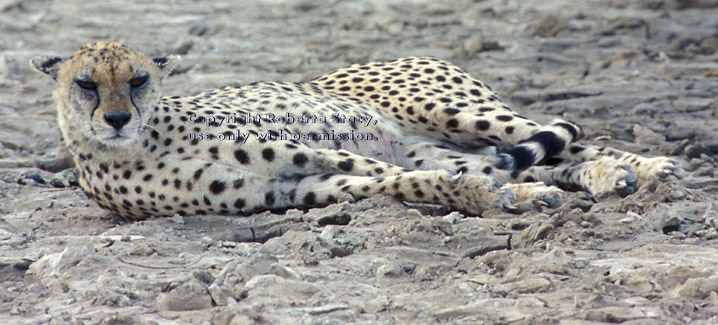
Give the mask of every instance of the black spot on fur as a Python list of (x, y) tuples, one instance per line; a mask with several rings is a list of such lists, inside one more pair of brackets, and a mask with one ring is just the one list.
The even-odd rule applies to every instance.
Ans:
[(216, 195), (221, 193), (226, 189), (226, 185), (225, 182), (217, 180), (216, 180), (212, 182), (209, 187), (210, 192)]
[(194, 177), (195, 180), (199, 180), (200, 179), (202, 175), (204, 170), (201, 168), (199, 169), (195, 172), (193, 177)]
[(242, 164), (247, 164), (250, 162), (250, 158), (247, 152), (241, 149), (237, 149), (234, 153), (236, 159)]
[(240, 209), (242, 209), (246, 204), (245, 200), (241, 198), (239, 198), (235, 200), (234, 204), (233, 204), (235, 208)]
[(348, 159), (338, 163), (338, 167), (342, 170), (348, 172), (352, 170), (354, 165), (354, 163), (353, 159)]
[(274, 192), (269, 191), (271, 192), (265, 192), (265, 202), (268, 206), (272, 206), (275, 202), (275, 197)]
[(512, 116), (506, 115), (500, 115), (495, 118), (499, 121), (503, 121), (504, 122), (510, 121), (514, 118)]
[(237, 178), (239, 179), (234, 180), (233, 184), (233, 188), (236, 189), (238, 189), (242, 187), (244, 182), (245, 181), (241, 178)]
[(293, 164), (297, 166), (302, 167), (308, 162), (308, 159), (306, 155), (302, 153), (298, 153), (293, 156)]
[(274, 160), (275, 156), (274, 150), (270, 148), (266, 148), (262, 150), (262, 157), (266, 160), (270, 162)]
[(484, 131), (488, 130), (490, 127), (491, 126), (489, 122), (485, 120), (478, 120), (477, 122), (476, 120), (475, 126), (477, 130)]
[(305, 205), (312, 205), (316, 204), (316, 196), (314, 192), (308, 192), (305, 196), (303, 200)]

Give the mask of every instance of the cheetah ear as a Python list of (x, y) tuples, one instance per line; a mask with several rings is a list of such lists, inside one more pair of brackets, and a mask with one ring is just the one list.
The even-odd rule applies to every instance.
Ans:
[(57, 80), (57, 74), (61, 63), (65, 61), (63, 58), (54, 56), (37, 56), (30, 60), (30, 66), (36, 70), (40, 72), (44, 73), (50, 76), (53, 80)]
[(182, 57), (175, 55), (171, 55), (167, 56), (161, 57), (156, 57), (152, 59), (152, 60), (163, 74), (163, 78), (169, 75), (174, 68), (180, 61)]

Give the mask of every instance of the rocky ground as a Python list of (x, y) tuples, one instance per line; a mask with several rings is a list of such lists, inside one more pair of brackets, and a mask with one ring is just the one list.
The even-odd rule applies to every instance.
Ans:
[[(613, 322), (633, 324), (718, 323), (718, 172), (718, 1), (687, 0), (573, 1), (552, 0), (422, 1), (417, 0), (331, 1), (101, 1), (0, 0), (0, 323), (116, 323), (123, 324), (210, 323), (219, 324), (269, 323), (501, 323), (505, 324)], [(306, 211), (292, 210), (282, 215), (262, 213), (246, 218), (217, 216), (158, 218), (133, 223), (108, 213), (86, 198), (77, 186), (55, 120), (50, 80), (30, 69), (27, 63), (34, 54), (68, 55), (91, 40), (116, 40), (151, 54), (181, 54), (184, 60), (165, 84), (166, 94), (190, 94), (217, 86), (263, 80), (303, 81), (348, 64), (416, 55), (431, 55), (454, 62), (491, 85), (517, 111), (543, 122), (559, 117), (583, 124), (589, 142), (645, 154), (674, 156), (682, 160), (688, 172), (684, 180), (647, 184), (629, 197), (592, 198), (583, 193), (571, 193), (559, 209), (515, 215), (489, 211), (481, 219), (426, 206), (408, 206), (392, 198), (382, 197)]]

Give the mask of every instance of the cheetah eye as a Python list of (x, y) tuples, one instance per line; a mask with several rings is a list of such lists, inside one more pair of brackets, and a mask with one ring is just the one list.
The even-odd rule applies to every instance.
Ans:
[(129, 85), (133, 88), (141, 87), (141, 86), (145, 84), (148, 78), (148, 76), (140, 76), (142, 77), (137, 77), (133, 78), (129, 81)]
[(75, 82), (80, 88), (88, 90), (92, 90), (96, 89), (97, 85), (95, 82), (82, 80), (76, 80)]

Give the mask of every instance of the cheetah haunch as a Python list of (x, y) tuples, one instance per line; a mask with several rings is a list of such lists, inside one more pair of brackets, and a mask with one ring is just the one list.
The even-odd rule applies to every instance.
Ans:
[[(667, 179), (682, 175), (679, 162), (666, 158), (645, 158), (629, 153), (577, 143), (582, 134), (578, 125), (558, 120), (544, 127), (512, 111), (485, 85), (452, 64), (432, 58), (412, 58), (350, 66), (305, 83), (260, 82), (241, 87), (230, 86), (188, 97), (159, 97), (160, 85), (180, 59), (175, 56), (152, 58), (119, 44), (98, 42), (84, 46), (70, 58), (36, 57), (30, 62), (34, 68), (52, 77), (58, 83), (54, 93), (61, 132), (78, 168), (81, 187), (99, 205), (125, 216), (139, 218), (155, 215), (192, 214), (245, 214), (262, 210), (320, 206), (344, 200), (355, 200), (384, 193), (405, 201), (438, 204), (476, 216), (490, 208), (514, 209), (519, 202), (554, 207), (561, 203), (561, 191), (556, 187), (585, 190), (598, 196), (609, 193), (630, 194), (636, 190), (637, 182), (657, 177)], [(549, 166), (540, 164), (554, 156), (563, 162)]]

